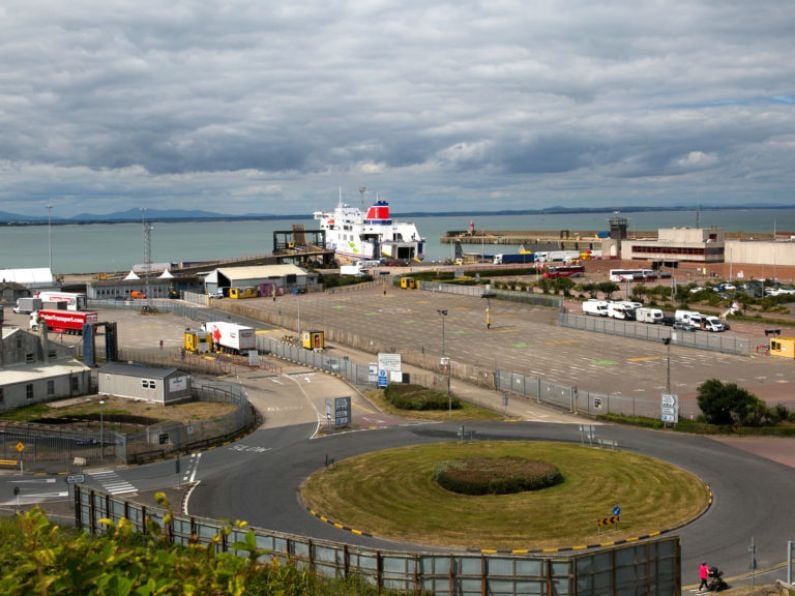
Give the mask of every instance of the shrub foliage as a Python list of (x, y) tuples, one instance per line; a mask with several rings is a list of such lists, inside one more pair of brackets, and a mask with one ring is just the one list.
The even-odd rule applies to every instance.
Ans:
[(548, 462), (532, 460), (519, 457), (494, 457), (490, 458), (471, 458), (443, 462), (435, 469), (434, 478), (439, 485), (450, 491), (467, 495), (508, 494), (545, 488), (563, 482), (563, 477), (557, 468)]
[(459, 399), (454, 396), (450, 397), (450, 404), (448, 401), (449, 396), (445, 393), (414, 384), (390, 384), (385, 390), (384, 394), (386, 399), (397, 408), (407, 410), (447, 410), (451, 403), (452, 409), (459, 409), (462, 407)]
[[(195, 542), (187, 547), (171, 544), (169, 528), (171, 511), (164, 518), (165, 527), (149, 522), (146, 536), (134, 533), (129, 521), (122, 519), (115, 524), (110, 520), (99, 520), (106, 529), (105, 536), (92, 536), (84, 532), (65, 530), (50, 522), (40, 508), (35, 508), (0, 522), (0, 594), (102, 594), (147, 596), (158, 594), (222, 594), (337, 595), (360, 594), (375, 595), (379, 591), (361, 578), (325, 580), (292, 563), (269, 557), (269, 552), (258, 547), (253, 532), (249, 531), (243, 540), (230, 546), (239, 553), (216, 553), (216, 547), (222, 540), (222, 535), (215, 536), (209, 548)], [(221, 533), (229, 536), (232, 528), (245, 528), (245, 522), (236, 522)]]

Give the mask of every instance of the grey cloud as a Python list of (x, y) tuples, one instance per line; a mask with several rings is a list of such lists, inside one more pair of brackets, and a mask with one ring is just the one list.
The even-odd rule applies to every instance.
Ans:
[[(525, 3), (388, 1), (289, 2), (281, 5), (247, 1), (162, 4), (126, 1), (37, 4), (8, 0), (0, 20), (0, 180), (0, 211), (53, 195), (64, 196), (64, 207), (77, 202), (145, 202), (155, 196), (178, 202), (194, 196), (206, 208), (219, 199), (239, 210), (311, 210), (340, 184), (390, 189), (407, 209), (423, 207), (430, 196), (454, 204), (486, 195), (505, 206), (529, 200), (550, 204), (572, 204), (604, 197), (662, 203), (693, 188), (720, 187), (727, 201), (784, 196), (793, 183), (793, 157), (777, 139), (794, 134), (793, 103), (774, 98), (793, 97), (792, 35), (795, 12), (786, 0), (668, 3), (566, 1), (542, 4)], [(759, 187), (758, 170), (777, 181)]]

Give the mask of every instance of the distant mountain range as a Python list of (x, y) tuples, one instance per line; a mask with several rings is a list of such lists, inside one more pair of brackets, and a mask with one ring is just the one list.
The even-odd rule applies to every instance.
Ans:
[[(540, 209), (471, 211), (423, 212), (411, 212), (395, 213), (394, 216), (409, 217), (456, 216), (547, 214), (564, 213), (609, 213), (617, 211), (623, 213), (669, 211), (697, 211), (752, 209), (795, 209), (795, 205), (755, 205), (721, 206), (711, 205), (689, 206), (634, 206), (570, 207), (556, 206)], [(199, 221), (282, 220), (306, 219), (309, 213), (275, 215), (271, 214), (255, 214), (231, 215), (199, 210), (165, 210), (147, 209), (145, 213), (147, 221), (155, 222), (170, 221)], [(52, 225), (104, 223), (119, 223), (142, 222), (144, 213), (140, 208), (133, 208), (128, 210), (104, 214), (81, 213), (67, 218), (52, 218)], [(48, 216), (28, 216), (0, 211), (0, 225), (42, 225), (48, 222)]]

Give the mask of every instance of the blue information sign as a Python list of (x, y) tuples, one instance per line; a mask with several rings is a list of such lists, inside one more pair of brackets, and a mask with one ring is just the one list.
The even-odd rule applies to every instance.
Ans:
[(612, 511), (613, 515), (617, 516), (620, 515), (621, 511), (621, 507), (618, 505), (617, 505), (613, 507)]
[(385, 388), (388, 386), (388, 382), (386, 370), (381, 369), (378, 374), (378, 379), (377, 384), (378, 388)]

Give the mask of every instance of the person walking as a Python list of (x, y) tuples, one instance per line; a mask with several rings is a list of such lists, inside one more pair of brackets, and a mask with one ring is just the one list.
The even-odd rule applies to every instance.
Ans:
[(698, 590), (700, 592), (703, 590), (707, 592), (708, 588), (709, 568), (708, 567), (706, 561), (703, 561), (699, 567), (699, 576), (701, 581)]

